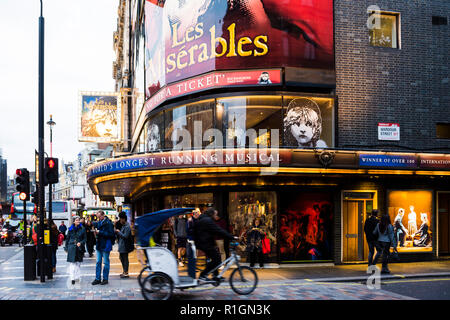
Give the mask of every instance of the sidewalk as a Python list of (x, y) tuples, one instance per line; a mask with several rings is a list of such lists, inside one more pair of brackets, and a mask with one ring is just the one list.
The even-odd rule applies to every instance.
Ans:
[[(281, 265), (277, 268), (272, 268), (258, 269), (258, 275), (263, 279), (281, 279), (285, 280), (302, 279), (306, 279), (315, 281), (338, 282), (357, 282), (366, 281), (369, 276), (367, 272), (367, 264), (347, 264), (345, 265), (339, 265), (317, 266), (312, 265), (292, 266), (285, 266)], [(438, 260), (440, 261), (397, 263), (392, 263), (388, 266), (392, 274), (386, 275), (381, 275), (381, 279), (417, 278), (428, 277), (450, 277), (450, 260)], [(381, 263), (377, 266), (381, 269)]]
[[(268, 264), (266, 268), (256, 270), (259, 280), (258, 289), (250, 296), (239, 296), (233, 293), (227, 282), (216, 288), (212, 287), (201, 287), (182, 292), (177, 290), (176, 298), (197, 300), (206, 299), (257, 299), (368, 299), (408, 299), (382, 290), (376, 291), (368, 290), (365, 284), (369, 276), (366, 272), (367, 268), (366, 264), (338, 265), (288, 265)], [(74, 285), (71, 284), (66, 273), (66, 253), (62, 250), (58, 250), (58, 258), (57, 271), (51, 280), (46, 279), (45, 283), (41, 283), (39, 277), (33, 281), (23, 281), (23, 255), (21, 251), (0, 266), (0, 300), (139, 300), (143, 299), (137, 278), (142, 268), (136, 257), (136, 251), (130, 254), (130, 279), (120, 279), (119, 275), (122, 271), (117, 251), (111, 252), (111, 263), (109, 284), (92, 286), (91, 282), (95, 277), (95, 256), (91, 258), (85, 257), (82, 267), (82, 280)], [(450, 277), (450, 260), (440, 261), (390, 264), (391, 274), (381, 276), (381, 280), (423, 277)], [(180, 273), (186, 272), (186, 267), (182, 267)]]

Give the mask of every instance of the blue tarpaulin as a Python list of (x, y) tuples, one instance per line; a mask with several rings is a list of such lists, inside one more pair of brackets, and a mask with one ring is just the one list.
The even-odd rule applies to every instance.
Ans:
[(171, 209), (166, 209), (155, 212), (149, 213), (137, 218), (135, 225), (137, 227), (139, 243), (141, 247), (148, 247), (150, 238), (159, 226), (165, 222), (168, 219), (173, 216), (179, 215), (187, 213), (191, 213), (195, 208), (173, 208)]

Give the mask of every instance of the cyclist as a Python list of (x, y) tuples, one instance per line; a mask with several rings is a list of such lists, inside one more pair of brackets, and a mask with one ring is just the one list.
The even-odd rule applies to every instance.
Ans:
[[(201, 213), (194, 226), (194, 240), (197, 248), (205, 253), (206, 257), (211, 260), (206, 265), (205, 269), (200, 273), (199, 280), (208, 281), (207, 274), (221, 263), (221, 257), (215, 241), (215, 235), (219, 235), (226, 239), (233, 240), (237, 240), (238, 238), (228, 233), (228, 232), (217, 225), (212, 218), (217, 211), (211, 207), (206, 210), (202, 215)], [(218, 270), (214, 270), (214, 277), (218, 278)]]

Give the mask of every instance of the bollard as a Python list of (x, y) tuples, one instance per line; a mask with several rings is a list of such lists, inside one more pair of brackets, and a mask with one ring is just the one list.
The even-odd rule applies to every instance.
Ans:
[[(44, 245), (44, 273), (47, 277), (47, 279), (53, 279), (52, 267), (51, 260), (51, 252), (52, 250), (51, 245)], [(37, 267), (37, 276), (39, 276), (39, 278), (41, 274), (40, 259), (36, 259)]]
[(24, 281), (31, 281), (36, 280), (36, 257), (37, 255), (36, 250), (36, 246), (34, 245), (28, 244), (24, 246)]

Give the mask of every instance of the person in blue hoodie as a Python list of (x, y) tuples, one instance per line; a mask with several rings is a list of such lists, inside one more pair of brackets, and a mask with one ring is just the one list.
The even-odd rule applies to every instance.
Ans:
[[(104, 211), (100, 210), (96, 213), (98, 221), (93, 223), (97, 239), (96, 248), (97, 257), (96, 266), (96, 277), (92, 284), (93, 285), (101, 284), (102, 285), (108, 284), (109, 273), (110, 267), (110, 254), (115, 238), (114, 226), (110, 219), (106, 216)], [(102, 268), (102, 262), (103, 264), (103, 280), (101, 280)]]

